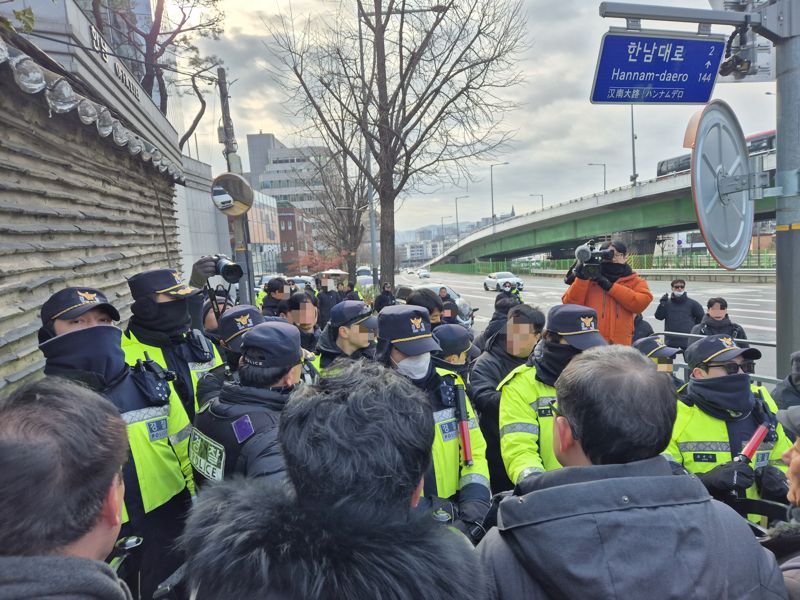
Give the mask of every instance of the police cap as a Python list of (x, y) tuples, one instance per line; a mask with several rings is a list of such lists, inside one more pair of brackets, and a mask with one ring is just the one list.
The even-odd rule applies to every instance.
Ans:
[(458, 355), (469, 350), (472, 344), (470, 338), (469, 333), (465, 327), (457, 324), (441, 324), (432, 333), (433, 339), (441, 346), (441, 351), (435, 353), (439, 356), (444, 357), (454, 355)]
[(227, 310), (220, 316), (219, 322), (218, 331), (221, 340), (225, 342), (226, 346), (235, 352), (241, 353), (242, 340), (243, 334), (252, 329), (254, 326), (264, 322), (264, 318), (258, 308), (248, 305), (241, 305)]
[(331, 308), (330, 315), (330, 322), (332, 327), (337, 328), (343, 326), (350, 326), (360, 324), (371, 330), (375, 330), (378, 323), (377, 317), (372, 316), (372, 309), (362, 301), (346, 300), (335, 305)]
[(633, 347), (649, 358), (672, 358), (681, 351), (679, 348), (670, 347), (666, 345), (662, 336), (654, 335), (637, 340), (633, 343)]
[(436, 352), (441, 350), (440, 346), (432, 337), (429, 312), (425, 307), (409, 305), (386, 306), (378, 315), (378, 333), (379, 339), (387, 340), (393, 346), (407, 356), (414, 356), (430, 352)]
[(120, 321), (120, 314), (103, 293), (96, 289), (85, 287), (68, 287), (53, 294), (43, 305), (41, 311), (41, 320), (43, 325), (47, 326), (49, 322), (59, 319), (67, 320), (76, 318), (92, 309), (101, 308), (115, 321)]
[(180, 275), (178, 272), (172, 269), (157, 269), (137, 274), (128, 279), (128, 284), (134, 300), (156, 294), (162, 293), (177, 298), (185, 298), (201, 292), (201, 290), (189, 286), (182, 283)]
[(597, 318), (596, 311), (588, 307), (574, 304), (555, 305), (548, 313), (546, 327), (547, 331), (559, 334), (572, 346), (580, 350), (585, 350), (592, 347), (607, 345), (606, 341), (599, 333), (597, 326)]
[(688, 366), (692, 369), (702, 364), (727, 362), (739, 356), (747, 360), (759, 360), (762, 356), (761, 352), (754, 348), (742, 348), (736, 345), (731, 336), (720, 334), (715, 334), (698, 340), (688, 346), (684, 353)]
[(301, 347), (300, 331), (297, 327), (286, 322), (271, 321), (258, 324), (242, 335), (241, 352), (245, 363), (258, 367), (267, 368), (285, 368), (299, 364), (303, 355)]

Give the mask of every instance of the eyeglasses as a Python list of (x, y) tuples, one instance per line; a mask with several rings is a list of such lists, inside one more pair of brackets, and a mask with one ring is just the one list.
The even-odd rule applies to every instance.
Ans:
[(563, 415), (558, 409), (556, 400), (551, 400), (547, 403), (554, 417), (562, 417), (566, 419), (572, 433), (574, 439), (579, 441), (580, 437), (574, 426), (572, 422)]
[(727, 375), (732, 375), (736, 374), (740, 371), (747, 374), (751, 374), (755, 373), (755, 361), (745, 361), (741, 363), (731, 362), (706, 365), (706, 372), (713, 367), (719, 367), (724, 369)]
[(672, 286), (672, 289), (678, 290), (681, 289), (685, 289), (685, 286), (683, 285), (676, 285)]

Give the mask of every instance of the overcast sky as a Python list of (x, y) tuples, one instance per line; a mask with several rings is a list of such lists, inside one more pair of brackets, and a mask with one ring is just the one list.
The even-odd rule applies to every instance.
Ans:
[[(494, 168), (494, 195), (497, 214), (508, 212), (513, 205), (519, 214), (539, 206), (540, 199), (529, 194), (542, 194), (547, 205), (603, 190), (603, 168), (585, 166), (590, 162), (607, 163), (608, 189), (628, 184), (631, 171), (630, 106), (592, 105), (589, 100), (601, 37), (612, 26), (624, 26), (622, 19), (601, 19), (598, 14), (598, 0), (526, 0), (531, 50), (522, 58), (527, 81), (513, 93), (522, 106), (507, 118), (517, 131), (512, 145), (497, 162), (509, 161), (509, 165)], [(246, 133), (272, 132), (288, 145), (297, 141), (293, 136), (295, 128), (286, 117), (282, 93), (268, 69), (268, 55), (263, 43), (268, 34), (261, 20), (277, 13), (279, 4), (273, 0), (225, 0), (226, 31), (222, 40), (205, 44), (205, 49), (223, 58), (231, 79), (237, 80), (231, 90), (231, 108), (240, 151), (247, 169)], [(459, 220), (464, 221), (490, 216), (489, 163), (478, 163), (470, 169), (480, 178), (466, 189), (444, 187), (429, 194), (410, 194), (396, 215), (396, 229), (403, 230), (440, 222), (440, 217), (454, 217), (454, 197), (469, 194), (470, 198), (459, 201)], [(684, 153), (682, 142), (688, 118), (701, 107), (696, 105), (635, 107), (636, 159), (640, 181), (655, 177), (657, 161)], [(738, 116), (746, 135), (775, 128), (775, 97), (764, 94), (775, 89), (774, 83), (717, 83), (713, 96), (729, 103)], [(226, 169), (215, 132), (220, 116), (219, 101), (209, 95), (208, 114), (197, 132), (201, 160), (211, 161), (216, 175)], [(316, 0), (295, 0), (291, 3), (296, 15), (329, 9), (339, 2)], [(709, 8), (707, 0), (653, 0), (652, 4)], [(648, 28), (692, 30), (684, 24), (644, 24)], [(185, 100), (186, 121), (191, 120), (192, 103)], [(279, 0), (281, 8), (288, 6), (288, 0)], [(731, 28), (719, 28), (719, 32), (729, 33)]]

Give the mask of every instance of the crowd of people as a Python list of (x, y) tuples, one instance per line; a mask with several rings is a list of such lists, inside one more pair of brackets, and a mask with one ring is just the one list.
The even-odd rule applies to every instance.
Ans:
[[(42, 306), (39, 338), (46, 376), (0, 398), (0, 600), (36, 598), (317, 599), (520, 598), (800, 598), (800, 483), (800, 353), (793, 355), (792, 372), (774, 393), (750, 380), (761, 351), (746, 346), (744, 329), (729, 320), (724, 298), (709, 298), (706, 311), (686, 294), (686, 281), (676, 279), (655, 312), (671, 336), (640, 335), (641, 315), (654, 299), (647, 283), (629, 267), (623, 242), (607, 242), (608, 258), (592, 269), (575, 264), (561, 303), (544, 314), (511, 286), (498, 294), (488, 327), (477, 336), (457, 318), (458, 308), (446, 291), (419, 288), (399, 303), (387, 282), (370, 306), (352, 283), (317, 280), (316, 287), (276, 276), (259, 291), (255, 305), (236, 304), (207, 287), (216, 262), (207, 256), (195, 263), (188, 285), (173, 269), (156, 269), (129, 277), (133, 313), (123, 331), (119, 311), (100, 290), (80, 286), (59, 290)], [(672, 364), (680, 352), (688, 366), (685, 377), (676, 377)]]

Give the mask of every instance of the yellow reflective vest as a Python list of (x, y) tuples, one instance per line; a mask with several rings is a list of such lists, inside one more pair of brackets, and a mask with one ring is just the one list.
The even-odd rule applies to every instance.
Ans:
[[(171, 384), (167, 384), (169, 391), (169, 400), (167, 404), (144, 407), (120, 413), (127, 426), (129, 447), (136, 469), (136, 478), (145, 514), (163, 505), (186, 488), (194, 495), (195, 489), (191, 465), (188, 454), (188, 445), (192, 427), (181, 401)], [(123, 505), (123, 524), (129, 521), (127, 506)], [(126, 496), (135, 490), (126, 490)]]
[(550, 404), (556, 397), (555, 388), (537, 380), (535, 366), (521, 365), (515, 369), (499, 383), (496, 389), (501, 392), (499, 411), (499, 427), (501, 455), (508, 475), (511, 481), (516, 483), (529, 475), (562, 468), (553, 451), (553, 416)]
[[(170, 369), (161, 349), (156, 346), (151, 346), (139, 341), (131, 330), (123, 331), (122, 342), (122, 348), (125, 354), (126, 362), (130, 365), (135, 365), (137, 360), (146, 361), (145, 352), (147, 352), (150, 358), (165, 369)], [(212, 348), (214, 356), (212, 360), (201, 363), (188, 363), (193, 390), (194, 404), (194, 414), (198, 412), (197, 386), (199, 379), (209, 371), (221, 365), (223, 361), (216, 347), (209, 342), (209, 346)]]
[(267, 293), (263, 288), (257, 292), (255, 300), (255, 306), (260, 309), (262, 308), (264, 299), (266, 297)]
[[(668, 459), (681, 465), (691, 473), (705, 473), (722, 464), (730, 461), (741, 452), (742, 448), (731, 448), (726, 422), (704, 412), (696, 405), (690, 406), (679, 400), (676, 420), (670, 442), (664, 453)], [(774, 442), (763, 442), (756, 452), (751, 465), (755, 469), (768, 465), (774, 466), (786, 473), (788, 467), (781, 461), (781, 456), (792, 444), (779, 423), (776, 429), (778, 439)], [(751, 389), (757, 396), (759, 389), (767, 405), (774, 414), (778, 408), (766, 388), (752, 385)], [(747, 491), (747, 498), (759, 499), (755, 483)]]
[[(451, 498), (467, 485), (474, 483), (487, 487), (487, 494), (490, 493), (488, 464), (486, 460), (486, 443), (477, 423), (471, 403), (468, 397), (466, 402), (469, 419), (469, 432), (473, 463), (470, 467), (463, 463), (458, 423), (455, 408), (450, 407), (434, 412), (435, 434), (432, 449), (433, 464), (436, 486), (436, 496), (443, 498)], [(465, 387), (462, 378), (452, 371), (437, 367), (436, 371), (440, 377), (454, 377), (455, 385)], [(430, 495), (432, 491), (423, 491), (423, 495)]]

